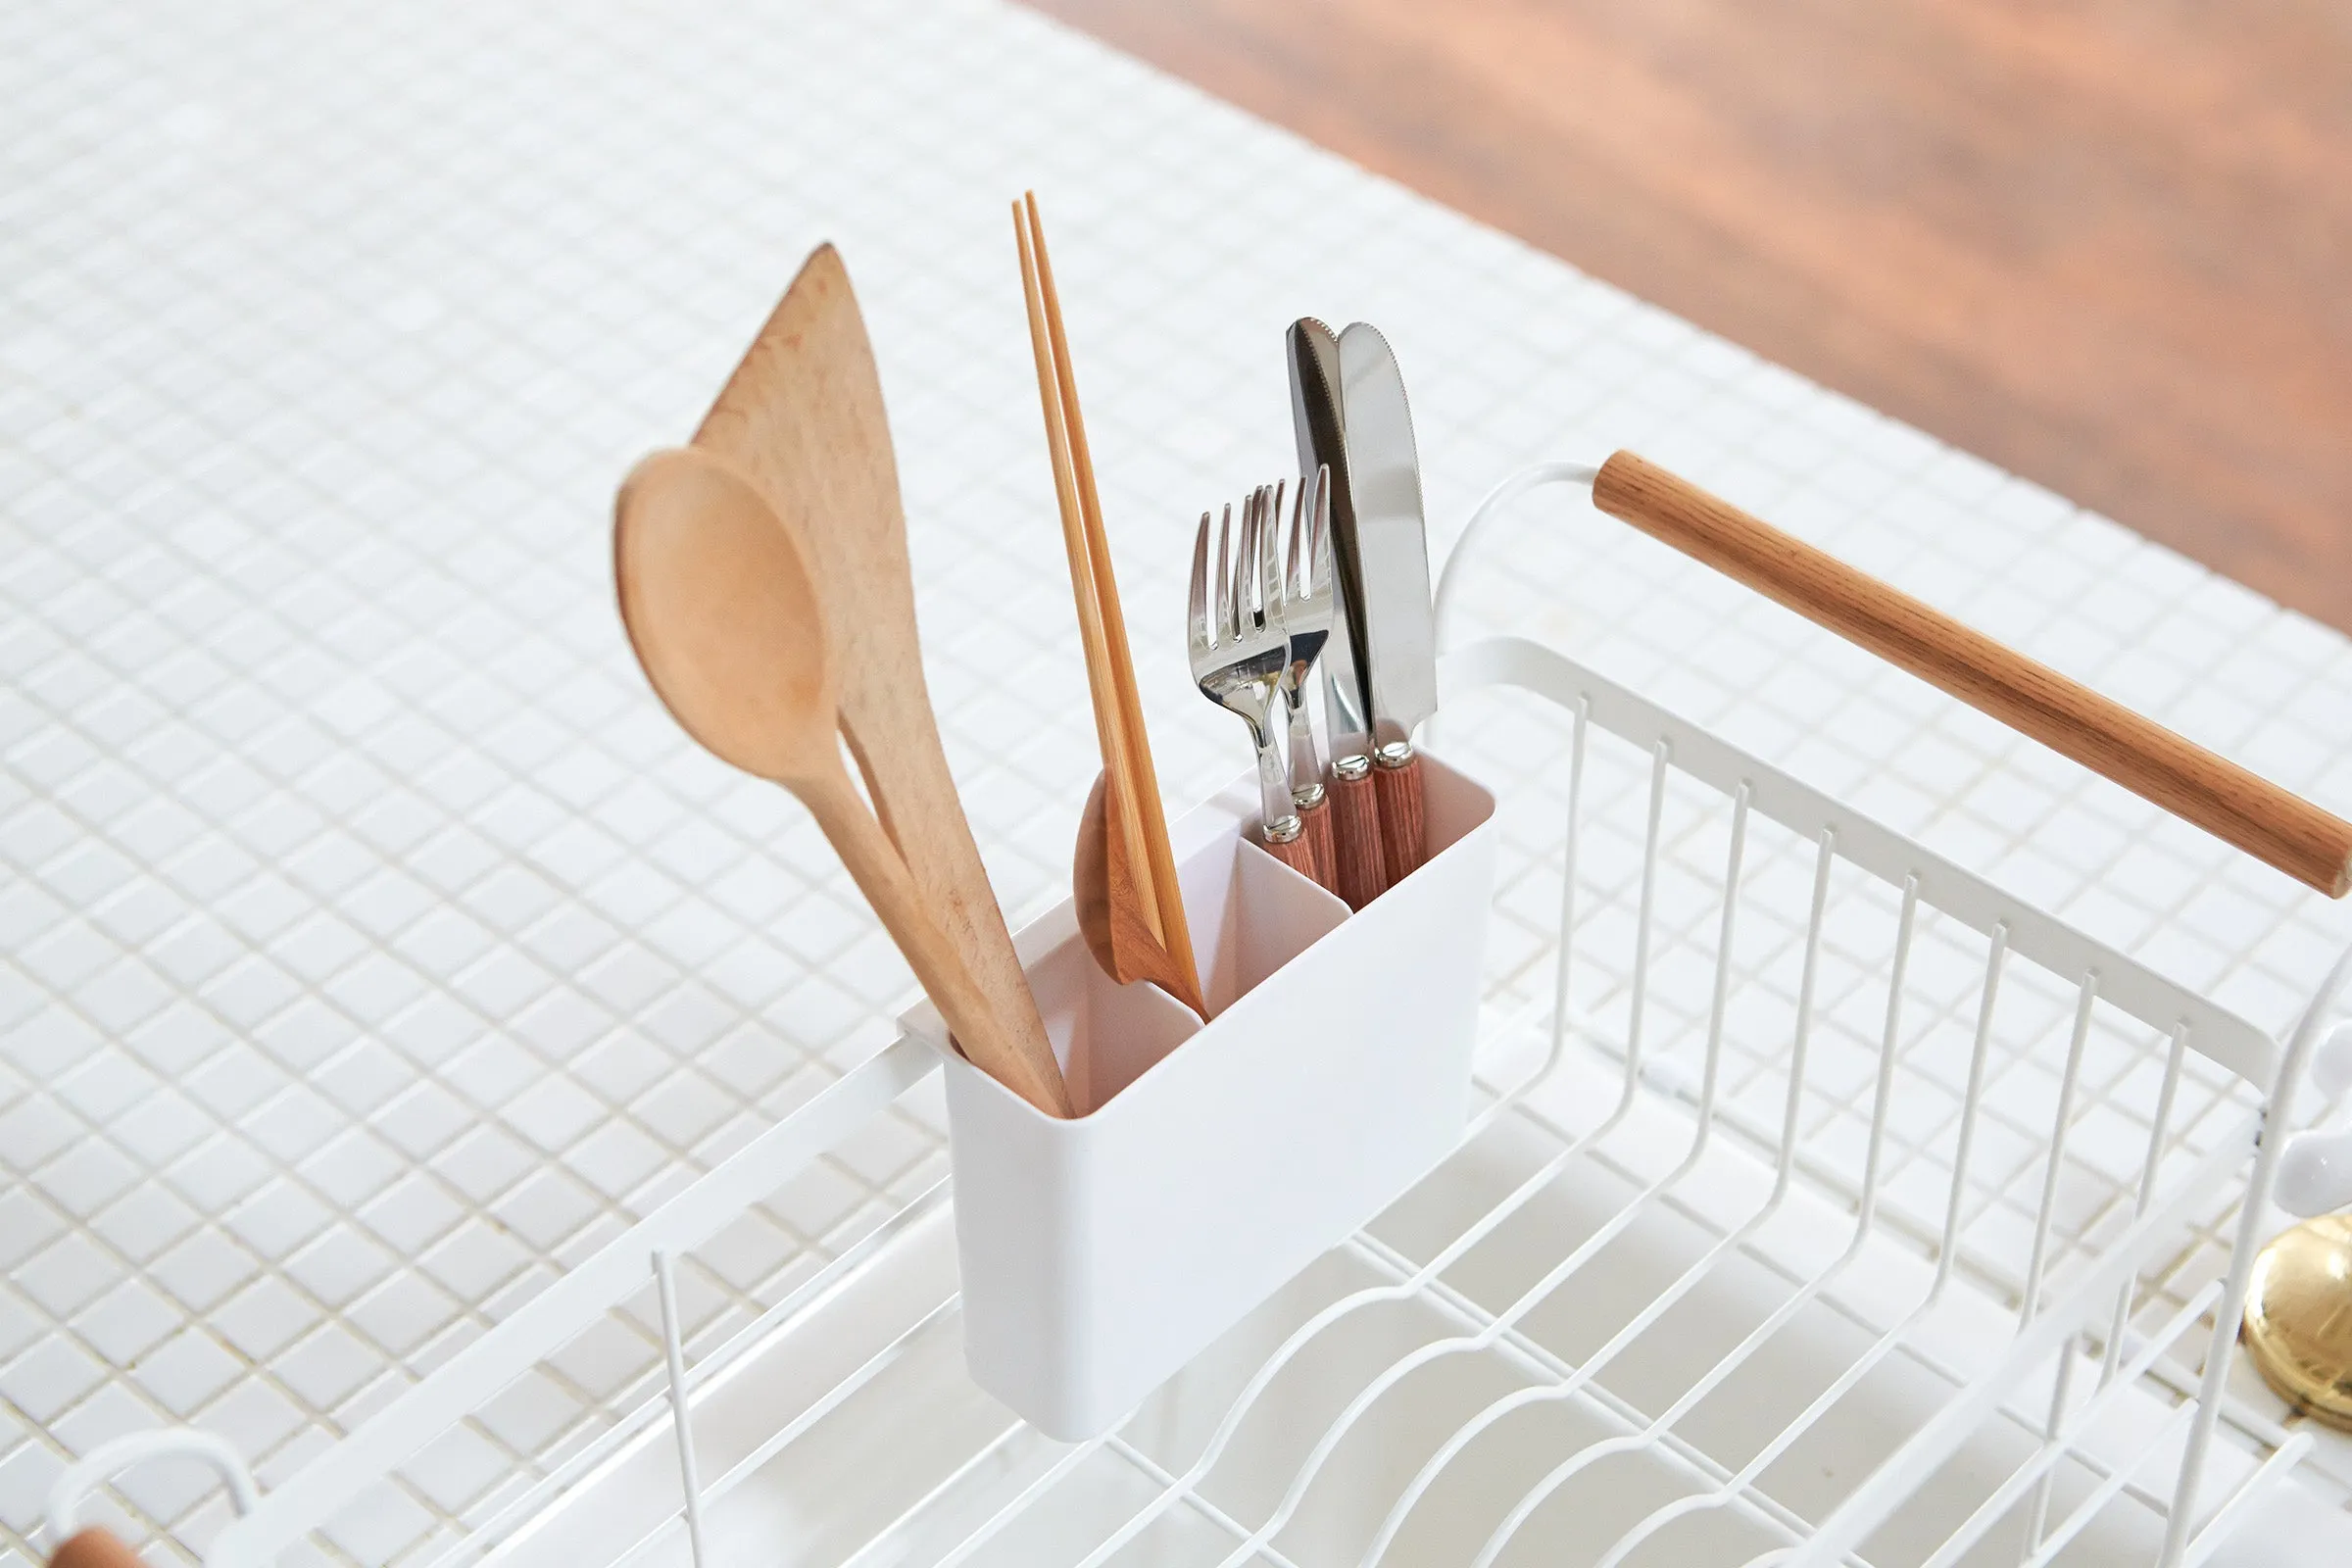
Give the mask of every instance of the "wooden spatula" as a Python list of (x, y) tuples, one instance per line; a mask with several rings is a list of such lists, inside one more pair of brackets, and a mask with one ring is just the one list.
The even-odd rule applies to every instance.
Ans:
[(882, 824), (904, 858), (924, 902), (1035, 1073), (1059, 1085), (1058, 1067), (965, 815), (939, 736), (924, 679), (895, 459), (877, 372), (864, 325), (840, 256), (829, 243), (814, 250), (719, 395), (692, 441), (743, 473), (784, 518), (793, 520), (833, 610), (842, 726)]

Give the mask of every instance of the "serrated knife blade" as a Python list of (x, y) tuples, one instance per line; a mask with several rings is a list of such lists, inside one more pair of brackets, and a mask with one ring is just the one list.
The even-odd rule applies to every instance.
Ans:
[(1357, 321), (1340, 335), (1342, 416), (1348, 462), (1356, 580), (1359, 584), (1361, 630), (1357, 650), (1376, 747), (1411, 741), (1413, 730), (1437, 709), (1434, 621), (1417, 450), (1402, 379), (1386, 337), (1375, 326)]

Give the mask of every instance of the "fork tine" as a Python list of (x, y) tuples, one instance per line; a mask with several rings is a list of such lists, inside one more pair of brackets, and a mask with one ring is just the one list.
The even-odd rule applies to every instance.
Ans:
[(1289, 599), (1293, 597), (1306, 598), (1311, 594), (1311, 556), (1302, 563), (1302, 551), (1307, 543), (1302, 537), (1301, 514), (1308, 487), (1304, 484), (1294, 499), (1293, 514), (1288, 534), (1284, 578), (1286, 607)]
[(1207, 585), (1207, 560), (1210, 514), (1204, 511), (1198, 527), (1193, 555), (1188, 609), (1188, 637), (1191, 645), (1196, 651), (1207, 648), (1213, 640), (1208, 621)]
[(1235, 620), (1231, 592), (1230, 552), (1233, 530), (1233, 507), (1228, 502), (1224, 507), (1218, 532), (1217, 563), (1215, 581), (1215, 623), (1216, 641), (1230, 643), (1238, 637), (1238, 624)]
[(1232, 579), (1237, 641), (1243, 633), (1255, 630), (1259, 617), (1251, 589), (1254, 558), (1261, 515), (1263, 495), (1261, 486), (1250, 494), (1245, 503), (1243, 527), (1237, 545)]
[(1269, 609), (1270, 613), (1278, 617), (1289, 597), (1289, 579), (1282, 571), (1280, 559), (1286, 540), (1283, 506), (1289, 492), (1287, 478), (1274, 485), (1267, 521), (1268, 541), (1265, 548), (1275, 569), (1271, 578), (1273, 589)]
[(1250, 537), (1251, 552), (1237, 564), (1237, 577), (1247, 586), (1251, 613), (1251, 630), (1263, 631), (1268, 609), (1258, 577), (1257, 564), (1266, 535), (1268, 518), (1267, 510), (1269, 490), (1261, 485), (1256, 492), (1256, 525)]
[(1262, 625), (1269, 620), (1278, 627), (1281, 623), (1283, 605), (1283, 590), (1277, 549), (1282, 488), (1277, 485), (1268, 501), (1261, 537), (1257, 565), (1260, 601), (1263, 609)]

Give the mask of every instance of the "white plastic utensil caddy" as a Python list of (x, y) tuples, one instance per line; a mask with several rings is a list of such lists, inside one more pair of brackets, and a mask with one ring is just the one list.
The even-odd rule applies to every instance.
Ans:
[(1425, 759), (1429, 860), (1358, 913), (1249, 839), (1258, 798), (1254, 773), (1177, 824), (1171, 834), (1212, 1020), (1205, 1025), (1154, 985), (1119, 986), (1105, 978), (1079, 937), (1072, 905), (1060, 905), (1015, 937), (1080, 1116), (1049, 1118), (945, 1046), (943, 1024), (926, 1004), (903, 1021), (940, 1050), (946, 1075), (965, 1339), (972, 1377), (1052, 1438), (1096, 1437), (1277, 1288), (1394, 1200), (1456, 1147), (1468, 1110), (1482, 947), (1494, 868), (1491, 795), (1433, 757)]
[[(2228, 1396), (2235, 1323), (2296, 1092), (2352, 962), (2342, 958), (2281, 1040), (1552, 650), (1506, 638), (1461, 649), (1442, 665), (1446, 754), (1470, 772), (1503, 740), (1525, 784), (1494, 808), (1466, 777), (1433, 765), (1434, 858), (1415, 879), (1353, 917), (1236, 837), (1247, 805), (1228, 798), (1180, 827), (1185, 885), (1217, 1018), (1199, 1028), (1154, 994), (1103, 987), (1059, 909), (1020, 936), (1084, 1116), (1054, 1124), (939, 1049), (928, 1017), (583, 1261), (336, 1444), (257, 1495), (245, 1477), (207, 1562), (1106, 1564), (2199, 1562), (2215, 1552), (2311, 1443)], [(955, 1176), (909, 1187), (770, 1297), (727, 1295), (729, 1241), (781, 1188), (920, 1108), (941, 1073)], [(552, 1377), (598, 1388), (606, 1417), (522, 1443), (515, 1392)], [(153, 1440), (74, 1467), (58, 1504), (159, 1448)]]

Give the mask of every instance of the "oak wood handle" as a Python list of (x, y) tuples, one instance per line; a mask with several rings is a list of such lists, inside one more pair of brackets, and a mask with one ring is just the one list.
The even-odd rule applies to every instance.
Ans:
[(1300, 831), (1287, 840), (1276, 840), (1261, 832), (1258, 838), (1259, 845), (1269, 854), (1301, 875), (1313, 879), (1314, 863), (1312, 847), (1301, 824)]
[(1309, 846), (1310, 868), (1307, 873), (1326, 891), (1337, 894), (1336, 847), (1333, 832), (1333, 817), (1327, 795), (1298, 808), (1302, 827), (1301, 837)]
[[(1361, 909), (1386, 890), (1386, 878), (1375, 786), (1370, 775), (1369, 759), (1344, 759), (1335, 764), (1326, 788), (1334, 840), (1335, 889), (1351, 909)], [(1359, 761), (1366, 764), (1362, 771), (1353, 771), (1348, 764)]]
[(2352, 885), (2352, 824), (1638, 457), (1621, 450), (1604, 463), (1592, 483), (1595, 506), (1769, 597), (2321, 892), (2341, 898)]
[(1374, 775), (1386, 883), (1396, 886), (1425, 861), (1426, 826), (1422, 764), (1418, 754), (1406, 746), (1399, 749), (1384, 747), (1375, 760)]
[(49, 1568), (145, 1568), (142, 1560), (118, 1537), (102, 1526), (90, 1526), (75, 1533), (60, 1545), (49, 1560)]

